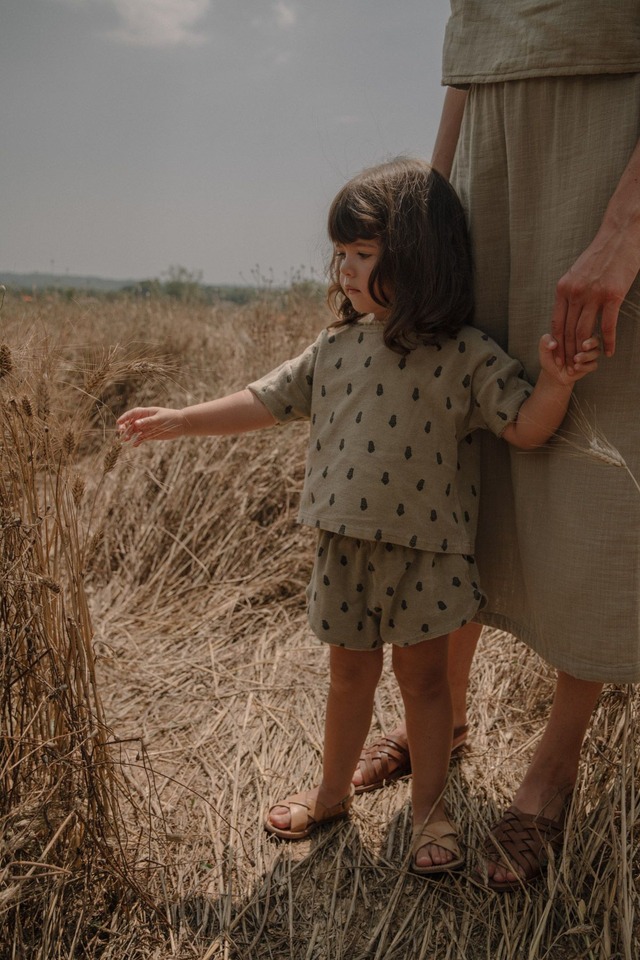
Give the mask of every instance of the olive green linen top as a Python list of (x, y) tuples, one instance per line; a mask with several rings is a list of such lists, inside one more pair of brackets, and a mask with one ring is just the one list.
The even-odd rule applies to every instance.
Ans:
[(516, 416), (520, 406), (531, 391), (519, 361), (510, 358), (493, 340), (475, 328), (463, 327), (456, 339), (446, 339), (436, 346), (419, 346), (404, 357), (384, 345), (382, 323), (360, 323), (326, 330), (297, 358), (286, 363), (248, 386), (279, 422), (303, 418), (311, 420), (306, 474), (299, 515), (302, 523), (355, 538), (383, 541), (436, 552), (473, 553), (478, 511), (479, 483), (478, 445), (471, 434), (479, 428), (488, 428), (498, 437)]
[(554, 3), (544, 0), (451, 0), (451, 15), (446, 28), (443, 55), (443, 85), (455, 86), (552, 76), (634, 73), (640, 71), (640, 0), (564, 0)]

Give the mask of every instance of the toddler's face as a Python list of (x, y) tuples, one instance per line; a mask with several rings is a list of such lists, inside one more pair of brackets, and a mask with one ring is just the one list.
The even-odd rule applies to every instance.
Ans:
[(369, 288), (369, 279), (381, 253), (381, 242), (376, 239), (359, 239), (351, 243), (336, 244), (336, 253), (340, 263), (340, 285), (345, 295), (350, 301), (357, 312), (364, 314), (372, 314), (378, 320), (385, 320), (389, 312), (389, 308), (381, 306), (372, 297)]

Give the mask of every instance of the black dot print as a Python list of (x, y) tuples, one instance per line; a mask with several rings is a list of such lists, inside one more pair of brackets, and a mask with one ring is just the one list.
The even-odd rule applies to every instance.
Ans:
[(346, 475), (349, 480), (353, 479), (354, 473), (354, 469), (352, 466), (348, 471)]
[(393, 619), (389, 619), (388, 622), (388, 626), (392, 629), (394, 629), (396, 625), (395, 626), (395, 622)]
[(339, 534), (341, 535), (345, 535), (346, 531), (346, 526), (343, 524), (342, 524), (339, 529)]
[(355, 422), (359, 424), (362, 421), (363, 413), (362, 411), (359, 411), (357, 415), (356, 414)]
[(328, 474), (328, 466), (326, 466), (323, 471), (322, 474), (322, 476), (325, 480)]
[(451, 484), (449, 483), (446, 488), (445, 493), (446, 496), (449, 497), (451, 492)]
[(340, 563), (341, 565), (346, 567), (348, 564), (348, 560), (346, 556), (345, 555), (341, 555), (340, 559)]
[(336, 498), (334, 493), (333, 492), (330, 496), (329, 501), (329, 505), (333, 506), (335, 503)]
[(350, 381), (347, 385), (346, 391), (347, 395), (350, 395), (351, 394), (353, 389), (352, 384)]
[(437, 521), (438, 517), (436, 509), (432, 509), (430, 514), (430, 518), (432, 522), (433, 522)]
[(508, 415), (503, 411), (498, 410), (497, 413), (498, 416), (501, 420), (506, 421), (508, 420)]
[(399, 502), (396, 512), (398, 516), (403, 516), (405, 512), (405, 508), (403, 504)]
[(339, 358), (335, 365), (336, 369), (340, 369), (342, 365), (343, 359), (344, 358)]
[(445, 537), (441, 545), (441, 548), (442, 552), (446, 552), (448, 548), (448, 541)]
[(416, 489), (420, 492), (422, 492), (425, 486), (425, 481), (424, 479), (420, 479), (416, 485)]
[(443, 460), (442, 456), (440, 452), (436, 452), (436, 461), (438, 465), (442, 465), (443, 461)]
[(464, 388), (468, 388), (470, 386), (471, 382), (471, 377), (468, 373), (463, 379), (462, 383)]
[(386, 595), (390, 597), (394, 596), (395, 592), (394, 588), (390, 586), (389, 586), (386, 591)]
[(428, 434), (430, 433), (432, 425), (432, 423), (430, 420), (425, 423), (424, 430), (425, 433)]
[(313, 383), (313, 378), (308, 373), (305, 378), (307, 383), (310, 387)]
[(422, 592), (423, 590), (423, 585), (422, 581), (418, 581), (416, 584), (416, 588), (417, 592)]
[(403, 356), (399, 362), (397, 367), (401, 370), (405, 369), (407, 364), (406, 357)]
[(365, 512), (368, 508), (368, 503), (366, 498), (362, 496), (360, 503), (360, 509)]
[(443, 369), (444, 368), (440, 365), (435, 369), (434, 374), (434, 375), (437, 379), (441, 376)]
[(452, 585), (456, 587), (460, 587), (461, 585), (461, 581), (456, 575), (452, 580)]
[(345, 613), (349, 611), (349, 607), (346, 601), (344, 601), (341, 605), (340, 610)]
[(422, 624), (422, 625), (421, 629), (423, 633), (427, 633), (429, 632), (429, 628), (428, 624)]
[(397, 424), (397, 417), (396, 415), (392, 415), (389, 420), (388, 422), (390, 427), (394, 429)]
[(420, 397), (420, 392), (418, 387), (415, 387), (413, 392), (412, 394), (412, 398), (414, 401), (418, 401)]
[(333, 334), (328, 337), (328, 342), (329, 344), (333, 344), (334, 343), (336, 338)]
[(417, 536), (414, 534), (411, 538), (409, 542), (409, 546), (413, 548), (415, 548), (417, 544), (418, 540)]
[(375, 445), (374, 443), (371, 439), (368, 443), (367, 449), (369, 453), (373, 453), (375, 450)]
[(325, 586), (330, 586), (330, 580), (328, 576), (324, 574), (323, 578), (323, 582)]
[(285, 408), (285, 415), (287, 415), (292, 412), (293, 407), (291, 406), (293, 405), (287, 405)]
[(365, 361), (364, 365), (366, 369), (367, 368), (371, 365), (372, 359), (372, 358), (370, 355)]
[(496, 381), (498, 385), (501, 390), (504, 390), (505, 386), (505, 381), (501, 378), (497, 378), (497, 381)]
[(447, 605), (446, 604), (443, 600), (439, 600), (437, 605), (439, 609), (443, 611), (447, 609)]
[(326, 397), (326, 393), (327, 393), (325, 385), (322, 385), (321, 388), (321, 395), (323, 398)]
[(343, 437), (340, 441), (339, 445), (339, 449), (340, 451), (344, 450), (345, 444), (345, 440)]
[(316, 444), (316, 448), (319, 452), (322, 449), (320, 439), (318, 439)]
[(362, 343), (364, 339), (364, 333), (362, 332), (360, 332), (358, 339), (358, 343)]
[(489, 358), (486, 362), (486, 366), (489, 367), (493, 366), (497, 361), (497, 358), (494, 354), (493, 356)]
[(452, 408), (452, 402), (450, 397), (447, 397), (446, 400), (446, 408), (447, 410), (451, 410)]
[(378, 396), (382, 396), (384, 392), (383, 384), (379, 383), (378, 384), (376, 390), (377, 397)]
[(330, 626), (327, 620), (323, 618), (322, 622), (322, 626), (325, 631), (329, 631), (330, 630)]
[(382, 531), (379, 527), (376, 531), (374, 538), (378, 542), (382, 540)]
[(364, 589), (364, 585), (362, 583), (358, 583), (356, 586), (356, 591), (360, 593), (362, 593)]
[(460, 341), (458, 345), (458, 350), (460, 353), (464, 353), (466, 349), (466, 344), (464, 341)]
[(411, 459), (412, 455), (412, 450), (410, 446), (407, 446), (404, 455), (406, 460), (407, 460)]
[(385, 485), (389, 484), (390, 480), (389, 475), (389, 473), (385, 471), (382, 476), (381, 478), (381, 482)]

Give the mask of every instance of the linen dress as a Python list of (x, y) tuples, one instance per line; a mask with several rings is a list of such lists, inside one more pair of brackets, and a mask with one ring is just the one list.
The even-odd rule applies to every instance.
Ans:
[[(477, 307), (475, 323), (523, 363), (529, 379), (538, 376), (537, 343), (542, 333), (550, 330), (556, 283), (594, 238), (609, 200), (640, 136), (640, 2), (636, 0), (564, 0), (555, 4), (540, 0), (454, 0), (445, 42), (443, 83), (469, 88), (452, 177), (468, 215), (475, 255)], [(488, 602), (477, 618), (523, 639), (553, 666), (581, 679), (614, 682), (640, 680), (640, 494), (630, 475), (640, 479), (640, 292), (637, 279), (620, 313), (615, 357), (601, 360), (598, 371), (579, 382), (559, 438), (534, 453), (521, 454), (482, 435), (482, 491), (476, 555)], [(589, 449), (595, 435), (605, 439), (625, 461), (627, 468), (606, 463)]]

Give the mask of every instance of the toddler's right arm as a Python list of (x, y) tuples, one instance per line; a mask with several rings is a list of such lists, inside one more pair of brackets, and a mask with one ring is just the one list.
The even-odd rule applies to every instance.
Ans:
[(117, 428), (123, 440), (130, 441), (135, 447), (148, 440), (167, 440), (187, 436), (210, 436), (241, 433), (273, 426), (277, 421), (264, 404), (250, 390), (246, 389), (231, 395), (180, 409), (156, 407), (134, 408), (123, 413), (117, 420)]

